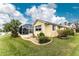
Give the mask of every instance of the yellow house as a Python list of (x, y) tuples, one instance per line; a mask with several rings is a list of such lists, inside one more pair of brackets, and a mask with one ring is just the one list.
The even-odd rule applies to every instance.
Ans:
[(58, 25), (57, 24), (53, 24), (53, 23), (41, 20), (36, 20), (34, 24), (33, 23), (34, 29), (34, 35), (36, 36), (41, 32), (42, 32), (48, 37), (54, 37), (58, 35), (57, 31), (58, 29)]

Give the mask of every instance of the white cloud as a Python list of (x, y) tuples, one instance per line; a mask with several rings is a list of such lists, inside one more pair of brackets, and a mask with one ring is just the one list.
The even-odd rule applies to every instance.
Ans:
[(15, 19), (19, 19), (21, 22), (25, 24), (28, 20), (29, 19), (26, 19), (23, 15), (23, 14), (18, 11), (15, 11), (15, 13), (13, 15)]
[[(21, 12), (17, 11), (15, 6), (11, 4), (3, 3), (1, 4), (0, 5), (0, 25), (4, 24), (11, 21), (11, 17), (12, 18), (19, 20), (23, 23), (26, 23), (28, 19), (25, 18)], [(1, 29), (1, 25), (0, 27)], [(3, 26), (2, 25), (2, 27), (3, 27)]]
[(26, 9), (26, 14), (32, 17), (33, 21), (36, 21), (34, 20), (39, 19), (51, 22), (59, 24), (61, 23), (68, 22), (65, 17), (60, 17), (55, 15), (57, 6), (55, 5), (57, 4), (42, 4), (39, 6), (38, 7), (34, 6), (32, 8), (28, 9)]
[(6, 14), (0, 14), (0, 24), (6, 24), (4, 23), (10, 22), (10, 19), (8, 15)]

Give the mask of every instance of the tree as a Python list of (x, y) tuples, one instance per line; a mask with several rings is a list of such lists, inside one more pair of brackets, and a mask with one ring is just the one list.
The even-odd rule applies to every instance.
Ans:
[(0, 28), (0, 32), (3, 32), (2, 28), (1, 30)]
[(11, 27), (10, 23), (6, 23), (5, 25), (4, 23), (4, 30), (5, 32), (9, 32), (10, 31), (10, 27)]
[(18, 20), (14, 20), (14, 18), (11, 22), (4, 25), (4, 29), (7, 31), (11, 31), (11, 36), (14, 37), (18, 37), (18, 33), (19, 25), (22, 23)]

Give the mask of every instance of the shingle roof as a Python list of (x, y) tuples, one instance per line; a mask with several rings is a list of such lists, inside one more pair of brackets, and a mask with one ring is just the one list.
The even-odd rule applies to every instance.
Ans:
[[(54, 24), (54, 23), (43, 20), (41, 20), (37, 19), (34, 23), (34, 24), (38, 21), (39, 21), (50, 24)], [(55, 25), (57, 25), (56, 23)]]
[(50, 22), (42, 20), (37, 19), (34, 23), (33, 25), (38, 21), (45, 22), (43, 23), (54, 25), (63, 27), (67, 27), (62, 25), (61, 25)]

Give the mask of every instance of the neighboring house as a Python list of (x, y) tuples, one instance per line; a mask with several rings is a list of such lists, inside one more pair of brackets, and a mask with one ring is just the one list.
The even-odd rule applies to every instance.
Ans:
[(33, 33), (33, 26), (30, 24), (22, 24), (24, 25), (20, 25), (19, 29), (19, 33), (22, 34), (26, 34)]
[(70, 23), (70, 27), (73, 29), (76, 29), (76, 25), (73, 23), (71, 25)]
[(70, 24), (70, 28), (74, 30), (75, 33), (76, 31), (76, 25), (77, 24), (74, 23)]
[[(57, 30), (59, 29), (59, 25), (49, 22), (41, 20), (36, 20), (34, 24), (33, 23), (34, 27), (34, 35), (36, 36), (41, 32), (43, 32), (46, 36), (50, 37), (54, 37), (58, 35)], [(65, 27), (61, 26), (60, 25), (61, 29), (65, 29)]]

